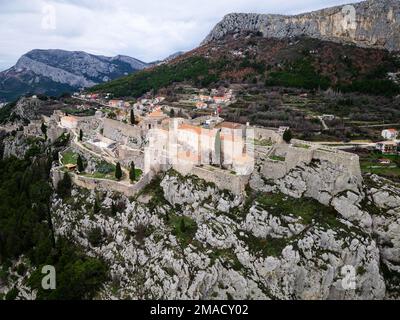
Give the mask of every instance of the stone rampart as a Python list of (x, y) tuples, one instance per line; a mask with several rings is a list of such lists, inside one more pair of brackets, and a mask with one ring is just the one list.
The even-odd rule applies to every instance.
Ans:
[(227, 190), (233, 193), (238, 195), (243, 193), (249, 181), (249, 176), (242, 176), (231, 174), (230, 172), (216, 168), (206, 166), (204, 167), (195, 167), (191, 170), (190, 174), (196, 175), (198, 177), (208, 182), (214, 183), (220, 190)]
[[(69, 173), (72, 181), (76, 186), (87, 189), (92, 190), (98, 189), (99, 190), (120, 192), (129, 197), (133, 196), (140, 192), (146, 186), (150, 183), (155, 176), (155, 173), (151, 171), (141, 177), (141, 178), (137, 183), (130, 185), (125, 182), (121, 182), (117, 181), (87, 177), (73, 173)], [(59, 182), (67, 173), (62, 171), (60, 167), (51, 169), (51, 174), (53, 186), (56, 188)]]
[(282, 143), (283, 139), (282, 136), (275, 131), (269, 129), (254, 127), (252, 127), (250, 128), (254, 130), (254, 139), (259, 140), (263, 140), (270, 141), (273, 143)]
[(136, 126), (129, 125), (116, 120), (108, 119), (104, 119), (103, 130), (103, 135), (107, 138), (121, 143), (131, 147), (136, 147), (142, 143), (142, 133), (140, 128)]

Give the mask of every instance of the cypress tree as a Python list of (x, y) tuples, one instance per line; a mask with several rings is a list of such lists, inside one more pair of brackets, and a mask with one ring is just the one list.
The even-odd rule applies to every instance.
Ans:
[(80, 129), (79, 136), (79, 141), (82, 141), (83, 139), (83, 133), (82, 129)]
[(47, 127), (44, 122), (43, 124), (42, 122), (41, 129), (42, 133), (46, 136), (44, 137), (47, 137)]
[(78, 171), (81, 172), (85, 171), (84, 170), (84, 167), (82, 159), (80, 155), (78, 155), (77, 162)]
[(136, 123), (135, 118), (134, 111), (135, 110), (131, 109), (130, 114), (130, 123), (133, 125), (137, 124)]
[(120, 163), (118, 162), (116, 165), (115, 176), (117, 180), (120, 180), (122, 177), (122, 171)]
[(283, 135), (283, 138), (286, 143), (290, 143), (290, 141), (291, 141), (293, 137), (292, 133), (290, 129), (289, 129), (285, 131)]
[(129, 176), (132, 183), (133, 182), (136, 180), (136, 171), (134, 162), (132, 162), (130, 168)]

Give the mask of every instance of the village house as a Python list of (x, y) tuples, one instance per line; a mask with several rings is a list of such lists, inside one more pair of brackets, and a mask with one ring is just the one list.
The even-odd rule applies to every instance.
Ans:
[(225, 96), (215, 96), (213, 99), (216, 104), (222, 104), (227, 103), (231, 100)]
[(139, 125), (142, 129), (147, 131), (148, 130), (160, 127), (162, 125), (163, 121), (167, 120), (169, 117), (165, 114), (162, 111), (160, 107), (156, 108), (150, 113), (146, 116), (142, 118), (139, 124)]
[(378, 160), (379, 164), (387, 165), (391, 164), (391, 163), (390, 159), (383, 158)]
[(395, 129), (386, 129), (382, 131), (382, 137), (387, 140), (393, 140), (397, 138), (398, 136), (398, 131)]
[(394, 141), (385, 141), (381, 142), (378, 142), (376, 145), (376, 150), (380, 151), (384, 154), (397, 154), (398, 150), (398, 143)]
[(321, 119), (328, 121), (332, 121), (335, 120), (335, 115), (329, 114), (325, 114), (321, 116)]
[(124, 105), (124, 101), (120, 100), (110, 100), (108, 103), (109, 106), (113, 108), (122, 108)]
[(280, 126), (278, 130), (278, 134), (283, 135), (286, 131), (290, 130), (290, 127), (282, 126)]
[(208, 104), (204, 102), (202, 102), (200, 101), (196, 103), (196, 108), (200, 110), (206, 109), (208, 108)]
[(199, 95), (199, 99), (204, 102), (209, 102), (213, 101), (213, 98), (211, 96), (205, 95)]

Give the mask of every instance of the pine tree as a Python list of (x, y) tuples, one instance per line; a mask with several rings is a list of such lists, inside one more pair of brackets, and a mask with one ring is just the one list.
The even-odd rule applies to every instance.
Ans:
[(136, 179), (136, 170), (134, 162), (132, 162), (131, 165), (129, 175), (131, 182), (134, 182)]
[(293, 137), (292, 133), (290, 129), (289, 129), (285, 131), (283, 135), (283, 138), (286, 143), (290, 143), (290, 141), (291, 141)]
[(84, 167), (82, 159), (80, 155), (78, 155), (77, 162), (78, 171), (80, 172), (80, 173), (84, 171)]
[(46, 136), (44, 137), (47, 137), (47, 127), (44, 122), (43, 124), (42, 122), (41, 129), (42, 133)]
[(130, 115), (130, 123), (133, 125), (137, 124), (136, 123), (134, 112), (133, 108), (132, 110), (131, 108)]
[(122, 177), (122, 171), (120, 163), (118, 162), (116, 165), (115, 176), (117, 180), (120, 180)]
[(79, 136), (79, 141), (82, 141), (83, 139), (83, 133), (82, 129), (80, 129)]

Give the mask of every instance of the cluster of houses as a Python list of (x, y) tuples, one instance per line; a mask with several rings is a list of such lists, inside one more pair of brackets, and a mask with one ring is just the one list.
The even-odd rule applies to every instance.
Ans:
[(232, 89), (227, 90), (225, 89), (219, 90), (213, 89), (210, 94), (200, 93), (199, 95), (195, 95), (192, 99), (192, 101), (196, 103), (196, 108), (202, 110), (202, 109), (206, 109), (210, 107), (217, 107), (223, 105), (227, 105), (233, 102), (233, 101), (235, 97)]
[(396, 129), (390, 128), (392, 129), (387, 129), (383, 130), (381, 135), (386, 140), (376, 143), (375, 149), (383, 153), (384, 154), (400, 154), (400, 140), (397, 139), (399, 135), (399, 133)]
[(158, 106), (163, 102), (164, 102), (166, 98), (162, 96), (158, 96), (154, 98), (144, 98), (140, 99), (133, 105), (134, 109), (140, 111), (144, 112), (152, 110)]

